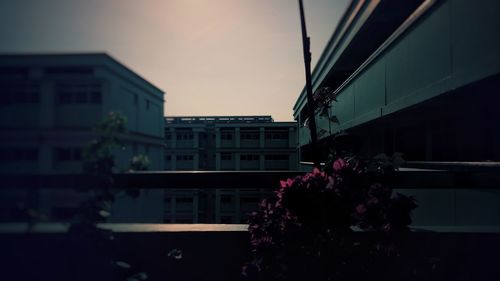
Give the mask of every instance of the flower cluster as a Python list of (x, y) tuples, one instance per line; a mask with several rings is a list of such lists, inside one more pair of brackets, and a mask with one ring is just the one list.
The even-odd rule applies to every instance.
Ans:
[(411, 221), (410, 212), (417, 206), (414, 199), (400, 194), (393, 195), (391, 189), (384, 185), (380, 173), (370, 171), (367, 164), (355, 158), (338, 158), (325, 169), (327, 172), (315, 169), (310, 173), (280, 182), (280, 187), (272, 198), (265, 199), (260, 203), (258, 211), (251, 214), (249, 221), (249, 229), (254, 260), (243, 267), (243, 275), (266, 274), (271, 279), (284, 279), (295, 271), (293, 259), (325, 255), (325, 250), (334, 248), (338, 253), (347, 246), (344, 242), (347, 236), (353, 234), (353, 227), (386, 235), (407, 230)]
[(150, 163), (148, 156), (142, 154), (138, 154), (138, 155), (132, 157), (131, 161), (130, 162), (130, 170), (133, 171), (144, 171), (149, 169)]

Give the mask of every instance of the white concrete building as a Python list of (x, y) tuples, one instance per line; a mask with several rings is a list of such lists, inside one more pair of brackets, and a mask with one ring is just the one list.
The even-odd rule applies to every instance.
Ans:
[[(127, 132), (119, 137), (125, 146), (115, 153), (116, 168), (120, 170), (127, 169), (133, 156), (139, 154), (147, 155), (151, 162), (150, 169), (161, 170), (164, 166), (163, 137), (164, 127), (163, 116), (164, 92), (107, 54), (91, 54), (6, 55), (0, 55), (0, 173), (44, 174), (63, 173), (79, 173), (82, 169), (82, 148), (95, 138), (92, 128), (110, 112), (121, 112), (127, 119)], [(155, 221), (154, 208), (139, 217), (132, 217), (138, 220), (149, 217), (149, 221)], [(135, 201), (154, 203), (155, 197), (144, 194)], [(139, 208), (138, 203), (130, 202), (127, 208)], [(54, 203), (48, 198), (47, 205)], [(120, 208), (120, 200), (115, 207)], [(55, 208), (71, 207), (63, 205)], [(155, 213), (161, 213), (158, 208)]]
[[(249, 170), (297, 170), (298, 166), (297, 141), (297, 122), (274, 122), (271, 116), (185, 116), (183, 117), (165, 117), (165, 170), (176, 170), (240, 171)], [(250, 190), (236, 188), (229, 190), (218, 189), (214, 186), (207, 186), (208, 189), (186, 190), (170, 190), (165, 198), (165, 222), (186, 222), (245, 223), (248, 213), (256, 209), (258, 201), (270, 191), (257, 188)]]
[(165, 158), (166, 170), (293, 170), (297, 169), (297, 122), (274, 122), (271, 116), (208, 116), (206, 117), (165, 117)]

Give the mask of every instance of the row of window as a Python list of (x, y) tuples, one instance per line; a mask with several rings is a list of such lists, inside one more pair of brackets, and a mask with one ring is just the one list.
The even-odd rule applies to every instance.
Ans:
[(221, 136), (221, 140), (231, 140), (233, 139), (233, 135), (230, 133), (222, 133)]
[(177, 155), (176, 158), (176, 160), (181, 161), (192, 161), (193, 159), (193, 155)]
[[(93, 73), (93, 68), (85, 66), (55, 66), (53, 67), (46, 67), (44, 70), (44, 74), (49, 75), (89, 75)], [(0, 74), (3, 76), (10, 76), (29, 77), (29, 67), (0, 67)]]
[(24, 83), (20, 84), (14, 83), (2, 83), (0, 86), (0, 105), (23, 104), (30, 104), (39, 102), (39, 83)]
[(259, 159), (259, 155), (253, 154), (244, 154), (240, 155), (240, 160), (245, 161), (258, 161)]
[(101, 89), (101, 84), (98, 82), (83, 82), (79, 83), (75, 82), (65, 82), (56, 84), (56, 92), (57, 100), (58, 104), (97, 104), (101, 103), (102, 98)]
[(58, 66), (54, 67), (48, 67), (44, 69), (44, 73), (48, 75), (89, 75), (93, 74), (93, 69), (92, 67), (80, 66)]
[(272, 140), (287, 140), (288, 138), (288, 133), (286, 132), (276, 132), (272, 133), (265, 133), (265, 139)]
[[(274, 133), (265, 133), (265, 139), (272, 140), (288, 140), (288, 132), (276, 132)], [(240, 139), (245, 140), (259, 140), (259, 133), (240, 133)], [(193, 139), (193, 133), (177, 133), (176, 140), (189, 140)], [(233, 133), (221, 133), (221, 140), (233, 140)], [(170, 133), (165, 133), (165, 140), (171, 140), (172, 136)], [(201, 138), (204, 139), (208, 136), (205, 134), (200, 134)], [(212, 136), (215, 138), (215, 135)]]
[(101, 92), (97, 91), (87, 92), (74, 92), (62, 91), (57, 93), (57, 100), (58, 104), (64, 105), (73, 104), (100, 104), (102, 101), (102, 96)]
[(5, 92), (0, 92), (0, 104), (3, 105), (25, 104), (35, 104), (39, 102), (39, 92), (35, 91), (19, 91), (7, 92), (3, 91)]
[[(264, 158), (267, 161), (288, 161), (289, 157), (288, 155), (284, 154), (278, 154), (274, 155), (265, 155)], [(240, 156), (240, 160), (245, 161), (258, 161), (260, 157), (256, 154), (243, 154), (241, 155)], [(175, 160), (182, 161), (192, 161), (193, 159), (193, 155), (177, 155)], [(225, 161), (234, 159), (233, 158), (233, 154), (229, 152), (222, 152), (221, 155), (221, 160)], [(171, 155), (168, 155), (164, 158), (168, 161), (171, 160)]]
[(288, 161), (289, 157), (290, 156), (286, 155), (277, 154), (275, 155), (265, 155), (265, 160), (270, 161)]
[(69, 148), (55, 148), (54, 151), (54, 160), (58, 162), (62, 162), (81, 161), (82, 159), (82, 148), (71, 147)]
[[(176, 158), (177, 161), (192, 161), (194, 158), (194, 156), (192, 155), (177, 155)], [(166, 161), (170, 161), (172, 158), (172, 156), (170, 155), (166, 155), (165, 158)]]
[[(194, 136), (192, 133), (178, 133), (176, 136), (176, 140), (193, 140)], [(166, 140), (170, 140), (172, 139), (172, 135), (170, 134), (165, 134), (165, 138)]]
[(37, 161), (38, 159), (38, 150), (35, 148), (1, 148), (0, 151), (0, 162), (2, 163), (13, 162), (18, 162)]
[(240, 133), (240, 139), (243, 140), (258, 140), (259, 138), (259, 133)]
[[(133, 103), (135, 107), (136, 105), (136, 108), (139, 104), (139, 98), (138, 94), (135, 94), (134, 92), (133, 97)], [(145, 99), (145, 106), (146, 110), (149, 110), (151, 106), (151, 101), (147, 99)]]
[[(6, 163), (7, 162), (22, 162), (31, 161), (33, 162), (38, 161), (39, 153), (37, 148), (0, 148), (0, 162)], [(70, 147), (72, 148), (53, 148), (54, 161), (58, 162), (81, 161), (82, 159), (82, 148)]]
[(232, 154), (230, 153), (221, 153), (221, 160), (232, 160)]
[[(72, 92), (62, 91), (57, 93), (57, 103), (62, 105), (73, 104), (100, 104), (102, 100), (102, 96), (101, 92)], [(40, 95), (38, 91), (15, 91), (11, 92), (0, 92), (0, 104), (4, 105), (21, 104), (34, 104), (38, 103), (40, 99)]]
[(176, 139), (179, 140), (192, 140), (193, 138), (193, 134), (191, 133), (179, 133), (178, 135), (177, 133)]

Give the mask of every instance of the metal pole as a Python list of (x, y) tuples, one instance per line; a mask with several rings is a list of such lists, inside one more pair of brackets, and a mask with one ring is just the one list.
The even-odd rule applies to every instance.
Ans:
[(304, 62), (305, 66), (306, 86), (307, 102), (307, 108), (309, 116), (309, 126), (311, 137), (311, 143), (313, 158), (314, 166), (320, 168), (320, 156), (318, 144), (316, 123), (315, 118), (315, 112), (313, 96), (312, 90), (311, 73), (311, 65), (310, 39), (307, 35), (305, 20), (304, 11), (302, 0), (298, 0), (299, 4), (301, 24), (302, 35), (303, 49)]

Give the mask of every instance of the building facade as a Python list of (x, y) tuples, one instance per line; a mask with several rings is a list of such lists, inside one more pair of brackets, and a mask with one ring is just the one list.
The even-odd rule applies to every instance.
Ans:
[(297, 140), (297, 130), (295, 122), (274, 122), (271, 116), (210, 116), (206, 117), (165, 117), (165, 170), (287, 170), (296, 170), (298, 161), (296, 152)]
[[(472, 1), (458, 0), (394, 1), (354, 1), (350, 3), (321, 56), (312, 74), (312, 86), (318, 100), (326, 101), (327, 114), (315, 114), (320, 134), (319, 147), (324, 150), (347, 134), (351, 140), (357, 140), (358, 154), (369, 158), (380, 153), (390, 155), (396, 152), (402, 153), (408, 167), (431, 168), (432, 162), (439, 162), (446, 167), (458, 166), (462, 169), (471, 169), (469, 165), (498, 165), (500, 161), (500, 120), (497, 109), (500, 101), (500, 37), (497, 36), (500, 22), (497, 12), (500, 7), (500, 2), (489, 0)], [(414, 225), (451, 226), (494, 226), (500, 224), (500, 197), (497, 191), (480, 189), (473, 186), (463, 189), (432, 190), (430, 185), (429, 190), (397, 190), (402, 193), (415, 196), (419, 202), (419, 206), (414, 212)], [(299, 124), (299, 148), (302, 161), (311, 161), (310, 129), (302, 126), (309, 117), (305, 89), (300, 94), (294, 107), (294, 115)]]
[[(274, 122), (271, 116), (206, 116), (196, 117), (187, 116), (183, 117), (165, 117), (165, 169), (173, 171), (185, 170), (204, 171), (287, 170), (297, 170), (298, 166), (297, 149), (297, 124), (293, 122)], [(254, 189), (239, 189), (236, 185), (234, 189), (219, 189), (215, 186), (209, 186), (203, 189), (179, 190), (170, 190), (165, 198), (165, 222), (185, 222), (246, 223), (248, 213), (255, 210), (260, 199), (270, 192), (258, 187)]]
[[(319, 137), (326, 146), (334, 136), (346, 131), (365, 139), (360, 151), (368, 156), (383, 152), (389, 154), (400, 151), (406, 160), (421, 161), (500, 161), (500, 133), (496, 106), (500, 100), (497, 93), (500, 86), (500, 39), (497, 35), (500, 19), (495, 12), (500, 6), (498, 1), (486, 0), (476, 1), (452, 0), (413, 1), (352, 1), (345, 12), (312, 73), (313, 93), (328, 93), (330, 99), (328, 116), (315, 115), (319, 131), (326, 132)], [(308, 117), (306, 95), (304, 89), (300, 94), (294, 107), (294, 118), (303, 125)], [(300, 125), (299, 147), (302, 160), (310, 160), (309, 129)]]
[[(151, 163), (150, 169), (160, 170), (164, 168), (163, 135), (164, 127), (163, 122), (164, 92), (107, 54), (55, 54), (51, 55), (0, 55), (0, 172), (10, 174), (16, 173), (31, 174), (82, 173), (82, 149), (97, 137), (93, 128), (111, 112), (118, 112), (125, 116), (127, 132), (119, 136), (124, 147), (115, 151), (115, 163), (117, 171), (127, 170), (134, 155), (142, 154), (148, 156)], [(51, 211), (57, 212), (66, 208), (63, 202), (53, 203), (48, 194), (42, 205), (61, 204)], [(116, 208), (121, 208), (118, 201)]]

